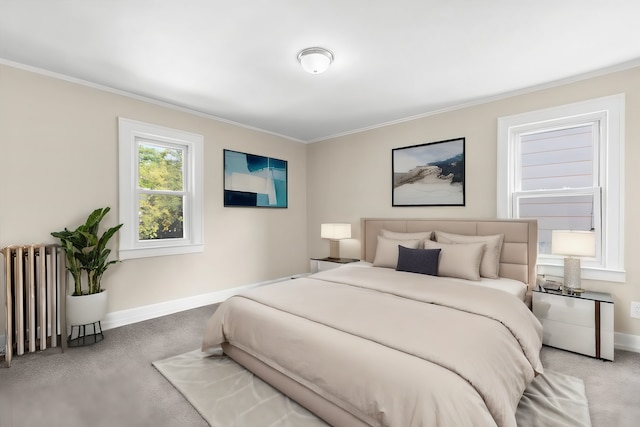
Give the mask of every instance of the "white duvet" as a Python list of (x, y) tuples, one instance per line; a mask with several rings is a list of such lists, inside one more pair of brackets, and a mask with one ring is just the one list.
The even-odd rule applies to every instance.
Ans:
[(303, 278), (265, 286), (231, 298), (218, 308), (208, 323), (202, 348), (206, 351), (227, 342), (243, 350), (293, 379), (372, 426), (495, 426), (516, 427), (515, 411), (525, 388), (542, 368), (539, 357), (542, 333), (541, 325), (524, 303), (508, 293), (484, 287), (442, 280), (436, 277), (376, 268), (343, 267)]

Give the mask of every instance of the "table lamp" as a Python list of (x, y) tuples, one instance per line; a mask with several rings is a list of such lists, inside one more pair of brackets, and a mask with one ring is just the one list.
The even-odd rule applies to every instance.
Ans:
[(591, 231), (559, 230), (552, 230), (552, 247), (551, 252), (555, 255), (565, 255), (564, 262), (564, 287), (570, 294), (579, 294), (583, 292), (581, 285), (581, 274), (580, 257), (591, 257), (595, 256), (595, 233)]
[(340, 251), (339, 240), (351, 238), (351, 224), (337, 223), (330, 223), (326, 224), (321, 224), (321, 238), (330, 240), (330, 253), (329, 258), (334, 259), (340, 259)]

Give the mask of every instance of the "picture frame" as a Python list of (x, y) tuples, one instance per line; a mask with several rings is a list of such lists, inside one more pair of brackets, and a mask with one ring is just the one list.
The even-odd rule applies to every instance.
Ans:
[(284, 160), (232, 150), (224, 149), (223, 153), (224, 165), (224, 207), (284, 208), (288, 208), (288, 162)]
[(465, 137), (451, 139), (392, 149), (392, 206), (465, 206)]

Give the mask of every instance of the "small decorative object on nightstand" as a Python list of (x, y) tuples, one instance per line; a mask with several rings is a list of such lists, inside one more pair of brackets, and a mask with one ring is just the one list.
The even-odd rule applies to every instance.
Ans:
[(351, 224), (337, 223), (330, 223), (328, 224), (321, 224), (321, 238), (330, 240), (330, 253), (329, 258), (336, 259), (340, 259), (340, 253), (339, 240), (351, 238)]
[(581, 295), (584, 291), (581, 287), (581, 273), (580, 258), (575, 257), (591, 257), (595, 256), (595, 233), (591, 231), (576, 231), (552, 230), (552, 254), (557, 255), (565, 255), (564, 262), (564, 289), (570, 294)]
[(543, 344), (606, 360), (614, 361), (614, 303), (610, 294), (597, 292), (584, 291), (579, 295), (570, 295), (548, 289), (540, 288), (533, 291), (532, 308), (533, 312), (543, 325)]
[(314, 273), (340, 267), (340, 266), (351, 263), (360, 261), (359, 259), (345, 258), (334, 258), (329, 257), (325, 258), (312, 258), (310, 262), (310, 272)]

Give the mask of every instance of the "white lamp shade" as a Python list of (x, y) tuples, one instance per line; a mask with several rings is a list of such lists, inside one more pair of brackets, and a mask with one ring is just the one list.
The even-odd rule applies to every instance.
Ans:
[(552, 254), (559, 255), (583, 257), (591, 257), (595, 256), (595, 233), (590, 231), (552, 230)]
[(351, 238), (351, 224), (341, 223), (328, 223), (326, 224), (321, 224), (321, 238), (329, 239), (334, 240), (347, 239)]
[(333, 54), (328, 50), (321, 48), (306, 48), (298, 54), (298, 59), (303, 69), (309, 73), (314, 74), (320, 74), (327, 70), (333, 59)]

